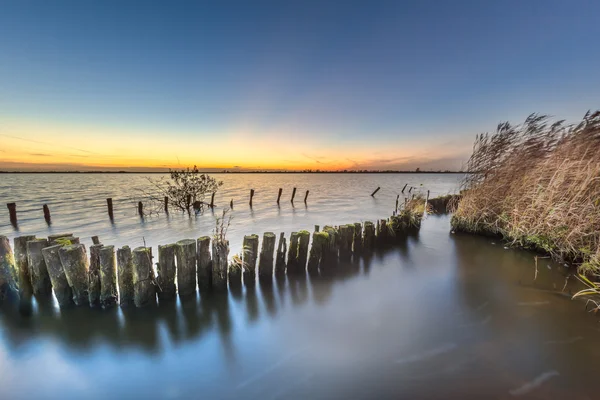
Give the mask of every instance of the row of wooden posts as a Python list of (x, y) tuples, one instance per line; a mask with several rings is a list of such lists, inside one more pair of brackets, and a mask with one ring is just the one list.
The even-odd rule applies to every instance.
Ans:
[(102, 245), (97, 237), (92, 238), (94, 244), (89, 249), (89, 259), (84, 245), (72, 234), (60, 234), (42, 238), (31, 236), (21, 236), (14, 239), (14, 257), (8, 238), (0, 235), (0, 290), (3, 294), (2, 298), (8, 298), (10, 293), (17, 293), (21, 303), (27, 303), (33, 296), (43, 302), (53, 291), (59, 306), (84, 305), (111, 307), (115, 305), (143, 307), (155, 303), (156, 299), (169, 299), (176, 295), (187, 296), (194, 294), (197, 288), (203, 293), (212, 290), (226, 290), (228, 285), (255, 285), (256, 278), (267, 283), (286, 274), (315, 276), (322, 273), (339, 261), (350, 261), (352, 257), (366, 255), (395, 236), (410, 228), (400, 215), (374, 222), (368, 222), (337, 226), (325, 226), (321, 232), (317, 225), (312, 235), (312, 245), (309, 250), (311, 235), (308, 231), (291, 232), (288, 245), (284, 232), (280, 234), (278, 245), (276, 250), (276, 235), (271, 232), (264, 233), (259, 252), (259, 235), (244, 236), (242, 253), (229, 258), (229, 243), (225, 238), (204, 236), (197, 239), (185, 239), (173, 244), (159, 245), (156, 275), (153, 266), (154, 255), (151, 247), (138, 247), (132, 250), (128, 245), (118, 249), (111, 245)]

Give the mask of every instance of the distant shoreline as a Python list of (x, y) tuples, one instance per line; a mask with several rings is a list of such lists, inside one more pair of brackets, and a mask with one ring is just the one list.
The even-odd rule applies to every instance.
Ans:
[[(200, 171), (201, 173), (210, 174), (465, 174), (465, 171)], [(0, 174), (168, 174), (170, 171), (0, 171)]]

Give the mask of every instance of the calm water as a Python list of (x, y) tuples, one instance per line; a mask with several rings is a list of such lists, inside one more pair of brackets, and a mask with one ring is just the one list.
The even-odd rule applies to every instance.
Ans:
[[(568, 293), (578, 287), (567, 276), (565, 268), (540, 258), (536, 280), (533, 253), (508, 249), (490, 239), (450, 233), (449, 216), (428, 216), (418, 235), (405, 238), (395, 245), (355, 264), (340, 265), (331, 277), (279, 282), (224, 296), (161, 304), (157, 309), (100, 311), (84, 308), (59, 311), (51, 307), (40, 307), (37, 315), (27, 319), (0, 313), (0, 398), (112, 398), (337, 399), (359, 398), (422, 399), (436, 398), (461, 399), (596, 399), (599, 387), (595, 368), (600, 358), (600, 329), (595, 318), (585, 311), (583, 303), (570, 300)], [(319, 214), (334, 223), (386, 216), (403, 177), (383, 176), (394, 189), (358, 176), (318, 177), (314, 198), (307, 208), (282, 203), (281, 212), (260, 205), (258, 188), (253, 217), (246, 207), (236, 210), (236, 223), (243, 222), (260, 233), (280, 218), (285, 227), (308, 227), (325, 222), (312, 214)], [(135, 211), (124, 207), (122, 224), (158, 241), (180, 231), (194, 235), (211, 225), (200, 218), (191, 223), (161, 222), (160, 217), (134, 229)], [(93, 230), (83, 222), (62, 229), (97, 233), (104, 224), (88, 216)], [(119, 221), (113, 229), (109, 224), (102, 235), (116, 239), (135, 237), (136, 233), (120, 233)], [(45, 227), (33, 217), (23, 219), (21, 230)], [(82, 208), (83, 203), (64, 204), (65, 216)], [(382, 186), (381, 196), (374, 200), (368, 196), (373, 187)], [(248, 176), (254, 185), (262, 178), (267, 183), (278, 177)], [(436, 184), (442, 192), (452, 185), (442, 177)], [(327, 198), (339, 200), (338, 212)], [(102, 221), (102, 200), (96, 206)], [(83, 192), (93, 199), (92, 187)], [(57, 206), (56, 226), (60, 220)]]

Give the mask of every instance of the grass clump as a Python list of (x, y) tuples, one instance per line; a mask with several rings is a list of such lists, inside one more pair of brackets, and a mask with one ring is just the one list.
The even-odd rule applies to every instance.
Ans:
[(426, 209), (431, 207), (427, 203), (425, 197), (421, 194), (417, 194), (411, 199), (406, 201), (402, 207), (396, 215), (390, 218), (390, 227), (391, 231), (396, 232), (407, 230), (420, 228), (421, 222)]
[(580, 123), (568, 125), (561, 121), (551, 122), (548, 116), (531, 114), (523, 124), (513, 126), (507, 122), (499, 124), (495, 133), (478, 135), (467, 166), (469, 173), (463, 183), (460, 202), (452, 219), (453, 228), (460, 231), (501, 236), (515, 245), (548, 253), (558, 260), (577, 264), (581, 273), (598, 274), (600, 270), (600, 111), (586, 113)]

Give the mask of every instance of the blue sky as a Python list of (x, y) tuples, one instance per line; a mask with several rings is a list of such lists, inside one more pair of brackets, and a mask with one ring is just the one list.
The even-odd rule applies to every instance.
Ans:
[[(458, 168), (467, 157), (476, 132), (493, 130), (500, 120), (520, 121), (534, 111), (574, 120), (600, 104), (600, 55), (598, 51), (600, 2), (588, 1), (220, 1), (216, 2), (188, 1), (1, 1), (0, 7), (0, 168), (45, 168), (64, 164), (69, 170), (83, 164), (92, 168), (120, 166), (158, 168), (184, 162), (205, 167), (284, 168)], [(66, 141), (91, 156), (78, 161), (56, 143)], [(142, 150), (134, 148), (141, 139), (146, 143)]]

